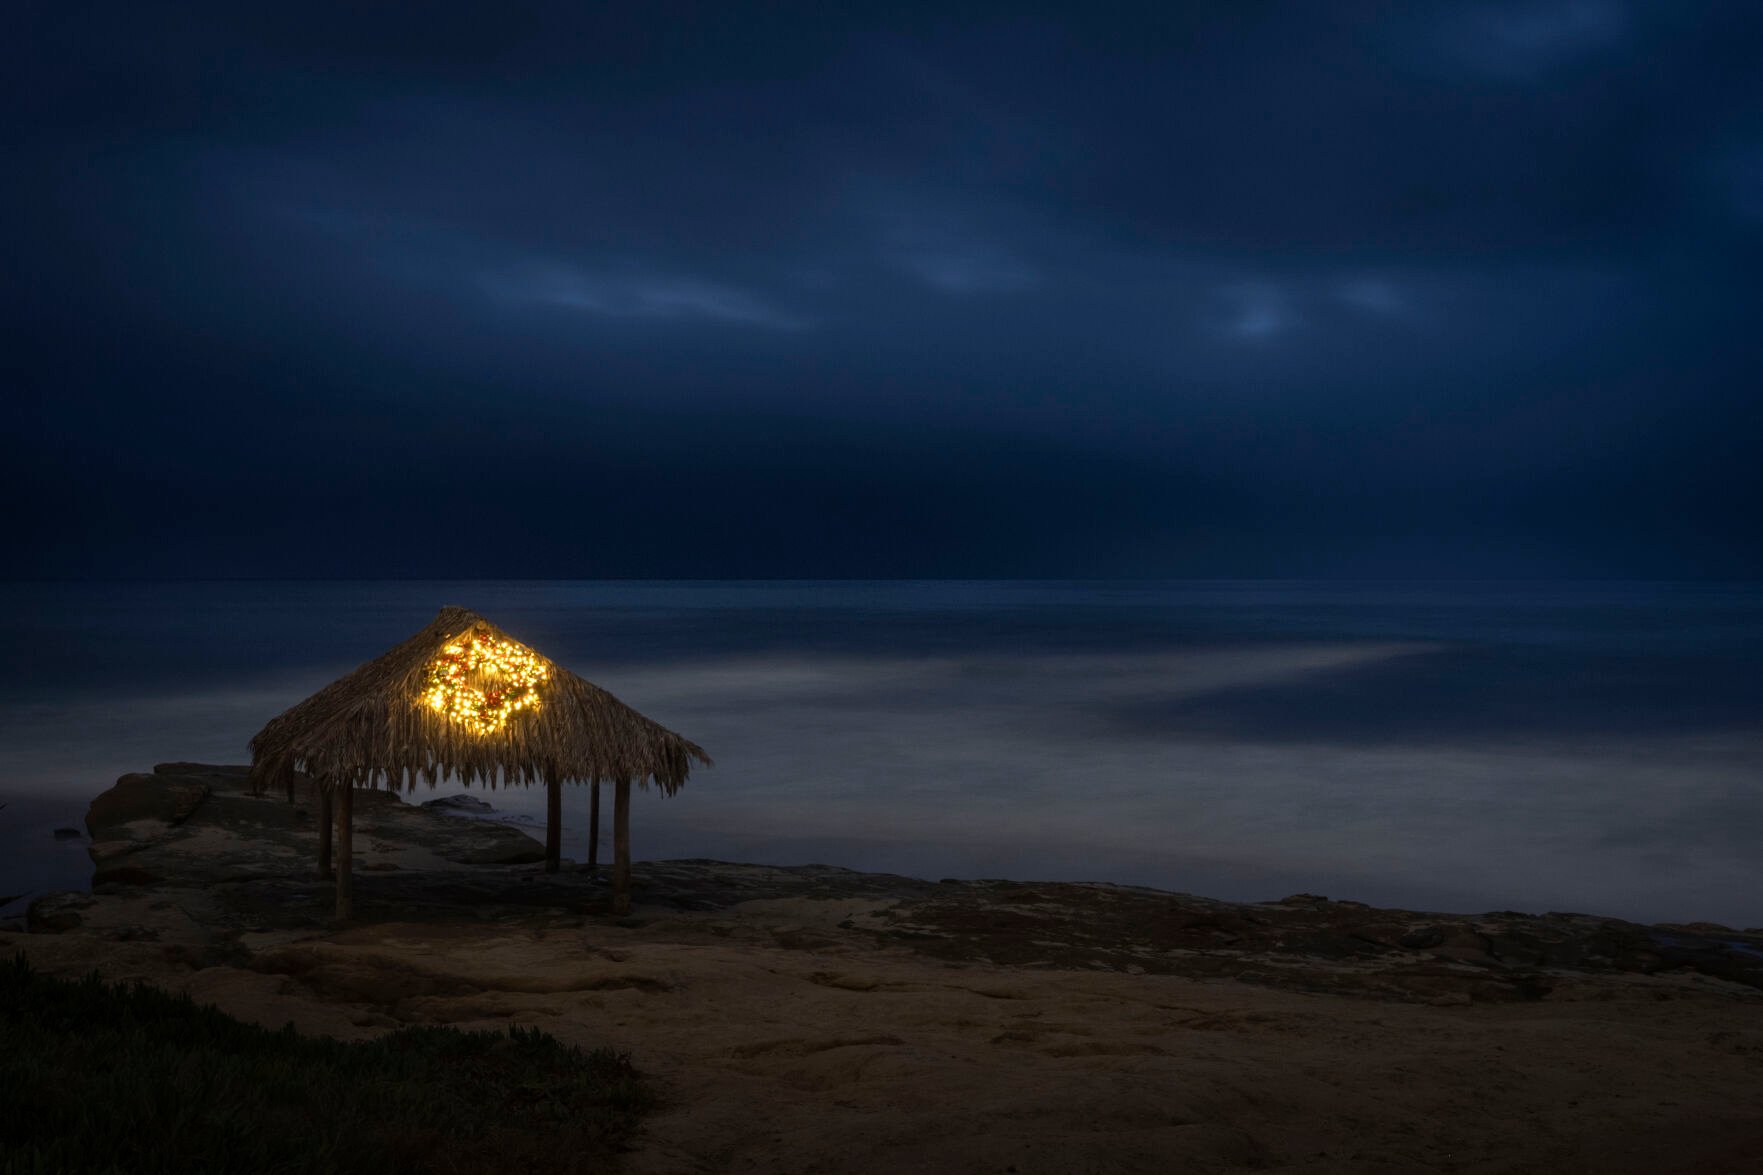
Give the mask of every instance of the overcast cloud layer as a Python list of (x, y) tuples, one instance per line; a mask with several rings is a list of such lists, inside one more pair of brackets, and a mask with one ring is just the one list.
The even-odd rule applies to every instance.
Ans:
[(737, 5), (269, 6), (29, 4), (5, 51), (8, 380), (20, 409), (1, 489), (14, 504), (13, 576), (157, 575), (482, 576), (1758, 576), (1762, 350), (1755, 330), (1763, 259), (1763, 11), (1750, 4), (1535, 0), (1525, 3), (934, 6), (932, 16), (877, 19)]

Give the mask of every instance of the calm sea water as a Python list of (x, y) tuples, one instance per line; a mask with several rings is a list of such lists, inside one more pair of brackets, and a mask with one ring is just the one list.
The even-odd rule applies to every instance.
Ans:
[[(11, 624), (0, 663), (0, 897), (85, 884), (84, 841), (54, 841), (56, 826), (81, 827), (85, 804), (119, 774), (171, 759), (243, 763), (248, 739), (268, 718), (424, 625), (442, 603), (465, 604), (704, 747), (718, 760), (671, 800), (639, 792), (633, 818), (636, 855), (836, 864), (919, 875), (1113, 880), (1257, 901), (1299, 891), (1428, 909), (1572, 909), (1644, 919), (1763, 923), (1763, 585), (911, 582), (300, 582), (0, 586)], [(507, 789), (486, 797), (516, 821), (541, 817), (542, 793)], [(586, 790), (569, 791), (565, 853), (585, 857)]]

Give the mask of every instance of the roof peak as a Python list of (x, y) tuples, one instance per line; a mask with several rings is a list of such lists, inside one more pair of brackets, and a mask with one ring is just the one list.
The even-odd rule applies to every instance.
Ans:
[[(474, 778), (528, 781), (553, 775), (579, 780), (652, 778), (669, 794), (684, 782), (693, 762), (710, 763), (701, 748), (636, 712), (599, 687), (574, 675), (473, 609), (447, 604), (425, 628), (273, 719), (252, 741), (254, 764), (294, 767), (339, 778), (413, 781), (420, 774), (432, 783), (439, 773), (453, 773), (469, 784)], [(511, 660), (501, 655), (495, 668), (504, 678), (482, 692), (495, 705), (516, 688), (521, 715), (517, 721), (461, 726), (444, 717), (452, 712), (443, 689), (436, 706), (437, 660), (458, 661), (466, 652), (446, 647), (471, 630), (482, 630), (525, 651)], [(439, 676), (459, 675), (443, 666)], [(525, 672), (534, 682), (517, 681)]]

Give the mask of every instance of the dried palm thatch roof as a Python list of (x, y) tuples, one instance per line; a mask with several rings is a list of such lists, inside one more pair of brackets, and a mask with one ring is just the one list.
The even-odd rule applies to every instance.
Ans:
[[(451, 774), (464, 783), (588, 782), (651, 779), (668, 796), (684, 785), (694, 761), (709, 766), (711, 761), (700, 747), (636, 712), (609, 693), (535, 653), (471, 610), (449, 605), (423, 630), (271, 720), (250, 742), (258, 786), (277, 786), (299, 769), (334, 786), (407, 788)], [(499, 651), (516, 680), (497, 685), (498, 664), (473, 663), (473, 649)], [(450, 681), (464, 685), (471, 704), (459, 703), (459, 690), (447, 692)]]

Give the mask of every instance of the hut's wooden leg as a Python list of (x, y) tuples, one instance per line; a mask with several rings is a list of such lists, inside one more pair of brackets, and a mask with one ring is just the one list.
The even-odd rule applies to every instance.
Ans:
[(329, 788), (320, 788), (319, 840), (318, 872), (321, 877), (328, 877), (332, 869), (334, 822), (333, 790)]
[(547, 795), (547, 824), (545, 872), (554, 873), (560, 869), (562, 808), (561, 799), (561, 781), (553, 776), (546, 779)]
[(336, 919), (346, 920), (352, 917), (352, 786), (346, 784), (338, 788), (337, 816), (338, 820), (338, 847), (339, 853), (336, 872)]
[(600, 782), (596, 780), (591, 784), (590, 797), (589, 830), (589, 842), (587, 866), (590, 873), (597, 876), (598, 872), (598, 848), (600, 836)]
[(630, 780), (620, 779), (616, 786), (614, 806), (614, 893), (612, 910), (615, 915), (628, 915), (630, 908), (630, 843), (629, 834)]

